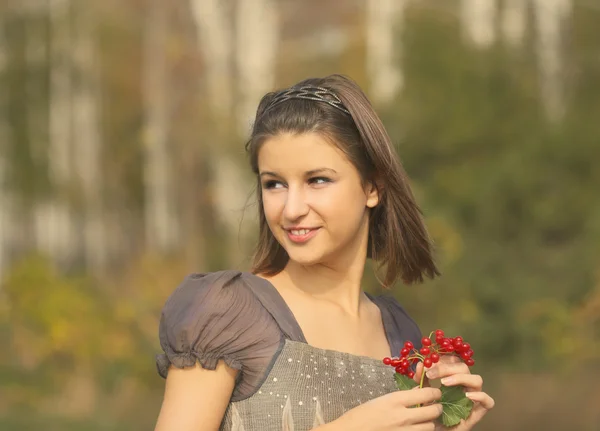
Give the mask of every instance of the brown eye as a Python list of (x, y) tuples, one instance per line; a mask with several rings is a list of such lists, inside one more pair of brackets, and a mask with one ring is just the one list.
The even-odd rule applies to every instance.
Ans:
[(263, 183), (263, 188), (268, 189), (282, 188), (283, 186), (283, 184), (279, 181), (274, 180), (270, 180)]
[(309, 182), (310, 184), (321, 185), (333, 182), (331, 180), (331, 179), (324, 177), (314, 177), (309, 180)]

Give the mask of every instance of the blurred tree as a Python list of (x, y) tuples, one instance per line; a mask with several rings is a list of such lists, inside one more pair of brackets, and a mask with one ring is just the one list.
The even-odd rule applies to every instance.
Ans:
[(404, 24), (404, 13), (409, 1), (403, 0), (367, 0), (366, 11), (366, 66), (370, 80), (369, 92), (374, 103), (384, 105), (394, 99), (403, 86), (404, 80), (400, 59), (403, 48), (402, 39), (402, 32), (397, 30)]
[(37, 202), (38, 238), (38, 249), (48, 254), (63, 265), (70, 264), (77, 249), (75, 226), (75, 216), (70, 201), (71, 191), (75, 182), (74, 173), (73, 147), (74, 143), (71, 126), (72, 112), (73, 72), (72, 47), (72, 21), (71, 17), (72, 7), (70, 0), (53, 0), (48, 3), (49, 21), (49, 34), (51, 38), (49, 61), (49, 85), (48, 104), (49, 138), (47, 152), (50, 193)]
[[(9, 164), (7, 144), (8, 136), (7, 112), (9, 108), (6, 92), (0, 91), (0, 291), (5, 268), (8, 266), (8, 255), (7, 250), (11, 241), (12, 219), (12, 205), (10, 201), (10, 196), (11, 192), (8, 185), (8, 177), (7, 173)], [(8, 49), (5, 31), (4, 20), (0, 20), (0, 87), (6, 87), (8, 63)]]
[(179, 244), (179, 232), (180, 222), (177, 217), (177, 202), (174, 190), (172, 153), (168, 152), (169, 121), (172, 104), (170, 100), (167, 47), (169, 27), (169, 17), (166, 6), (162, 0), (149, 0), (145, 15), (143, 63), (142, 70), (144, 81), (143, 89), (145, 118), (143, 146), (144, 150), (145, 224), (145, 242), (150, 252), (161, 253), (174, 251)]

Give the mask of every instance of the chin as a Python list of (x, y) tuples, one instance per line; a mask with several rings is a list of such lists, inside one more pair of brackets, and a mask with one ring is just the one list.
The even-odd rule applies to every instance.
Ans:
[(287, 251), (290, 261), (303, 266), (310, 266), (318, 264), (323, 262), (323, 254), (321, 253), (306, 251), (299, 252), (296, 250)]

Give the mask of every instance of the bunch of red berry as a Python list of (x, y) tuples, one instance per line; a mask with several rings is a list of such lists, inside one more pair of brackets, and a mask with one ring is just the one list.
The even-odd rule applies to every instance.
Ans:
[[(394, 367), (397, 373), (413, 378), (414, 374), (410, 367), (413, 364), (422, 361), (425, 368), (429, 368), (434, 364), (439, 362), (441, 356), (446, 355), (455, 355), (460, 357), (469, 367), (475, 364), (473, 357), (474, 353), (469, 343), (465, 342), (462, 337), (458, 336), (454, 338), (445, 337), (444, 331), (438, 329), (428, 337), (423, 337), (421, 341), (422, 347), (417, 352), (412, 342), (406, 341), (400, 352), (400, 357), (391, 358), (387, 357), (383, 359), (383, 363)], [(435, 342), (431, 340), (435, 334)]]

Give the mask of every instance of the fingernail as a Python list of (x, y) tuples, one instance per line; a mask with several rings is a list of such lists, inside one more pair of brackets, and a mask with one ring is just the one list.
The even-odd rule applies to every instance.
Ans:
[(437, 377), (437, 372), (433, 369), (426, 371), (426, 376), (431, 379)]
[(469, 392), (466, 392), (465, 395), (467, 397), (470, 399), (472, 399), (473, 394)]
[(441, 383), (445, 385), (449, 385), (454, 383), (456, 381), (451, 377), (448, 377), (441, 379)]

